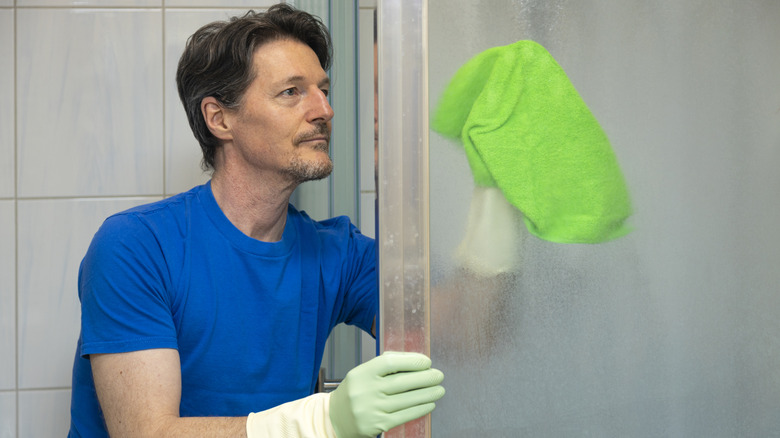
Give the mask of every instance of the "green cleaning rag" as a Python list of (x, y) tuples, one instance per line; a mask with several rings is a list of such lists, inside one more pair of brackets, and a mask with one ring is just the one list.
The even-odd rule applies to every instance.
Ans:
[(599, 243), (617, 238), (630, 232), (625, 223), (631, 212), (630, 200), (623, 177), (607, 137), (563, 70), (544, 47), (532, 41), (523, 40), (509, 45), (489, 49), (477, 55), (460, 68), (451, 80), (440, 100), (432, 121), (432, 128), (444, 136), (459, 138), (463, 145), (477, 186), (498, 187), (510, 203), (522, 212), (528, 230), (537, 237), (558, 243)]

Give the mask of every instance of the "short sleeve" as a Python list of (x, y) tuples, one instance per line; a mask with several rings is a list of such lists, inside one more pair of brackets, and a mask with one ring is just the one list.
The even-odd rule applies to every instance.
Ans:
[(173, 321), (171, 299), (169, 295), (171, 282), (164, 255), (157, 237), (141, 218), (133, 214), (118, 214), (107, 219), (95, 235), (81, 265), (79, 273), (79, 296), (81, 303), (81, 355), (104, 353), (117, 353), (156, 348), (177, 348), (176, 333)]

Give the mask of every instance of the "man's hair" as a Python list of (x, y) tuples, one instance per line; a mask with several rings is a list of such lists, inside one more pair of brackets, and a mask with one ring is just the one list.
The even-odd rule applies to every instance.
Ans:
[(285, 4), (277, 4), (263, 12), (250, 11), (241, 17), (234, 17), (227, 21), (218, 21), (203, 26), (190, 37), (179, 61), (176, 79), (180, 98), (185, 108), (190, 126), (201, 147), (203, 154), (202, 166), (204, 170), (214, 169), (216, 151), (221, 143), (208, 129), (200, 108), (203, 99), (210, 96), (216, 98), (224, 107), (234, 109), (239, 107), (244, 93), (257, 75), (253, 67), (253, 56), (256, 49), (268, 42), (286, 39), (297, 40), (309, 46), (315, 53), (323, 69), (328, 70), (331, 63), (332, 50), (330, 36), (327, 28), (319, 18)]

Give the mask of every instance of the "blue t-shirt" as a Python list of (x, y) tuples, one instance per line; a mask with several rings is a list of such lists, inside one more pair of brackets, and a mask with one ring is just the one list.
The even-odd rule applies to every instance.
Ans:
[(377, 309), (375, 241), (361, 234), (344, 216), (317, 223), (290, 205), (282, 240), (272, 243), (258, 241), (243, 234), (222, 214), (208, 183), (165, 200), (131, 209), (108, 218), (95, 235), (79, 271), (79, 295), (82, 307), (82, 327), (74, 364), (70, 436), (107, 437), (92, 378), (88, 354), (125, 352), (156, 348), (177, 348), (181, 360), (182, 382), (180, 416), (242, 416), (310, 395), (314, 391), (326, 339), (334, 326), (342, 322), (370, 331)]

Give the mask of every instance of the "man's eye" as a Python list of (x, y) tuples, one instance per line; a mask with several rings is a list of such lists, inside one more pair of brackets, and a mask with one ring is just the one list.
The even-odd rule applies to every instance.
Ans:
[(329, 96), (329, 89), (321, 89), (321, 90), (326, 97)]
[(290, 88), (285, 90), (280, 94), (287, 96), (294, 96), (297, 92), (296, 88)]

